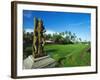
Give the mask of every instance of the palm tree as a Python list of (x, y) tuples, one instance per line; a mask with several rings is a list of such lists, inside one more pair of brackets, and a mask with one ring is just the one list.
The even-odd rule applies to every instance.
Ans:
[(79, 39), (80, 43), (82, 40), (80, 37)]
[(72, 37), (71, 37), (73, 42), (75, 43), (76, 41), (77, 36), (75, 35), (77, 34), (73, 33)]

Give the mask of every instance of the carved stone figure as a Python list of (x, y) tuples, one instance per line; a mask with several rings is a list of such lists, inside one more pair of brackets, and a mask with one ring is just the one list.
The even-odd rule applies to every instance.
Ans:
[(44, 27), (43, 22), (41, 19), (34, 18), (34, 25), (33, 40), (33, 45), (32, 49), (33, 49), (32, 55), (28, 56), (28, 58), (26, 58), (23, 62), (23, 66), (24, 64), (23, 68), (25, 69), (29, 69), (44, 68), (51, 68), (56, 66), (57, 64), (57, 63), (54, 59), (49, 56), (50, 55), (45, 54), (44, 50), (45, 38), (44, 33), (46, 32)]
[(45, 29), (43, 23), (44, 22), (40, 19), (38, 19), (34, 18), (34, 27), (33, 40), (33, 57), (36, 57), (34, 58), (45, 56), (44, 47), (45, 41), (44, 37)]

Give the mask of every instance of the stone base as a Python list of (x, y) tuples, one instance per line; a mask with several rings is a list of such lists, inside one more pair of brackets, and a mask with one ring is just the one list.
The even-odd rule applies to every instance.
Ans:
[(24, 61), (24, 65), (23, 63), (24, 69), (30, 69), (43, 68), (54, 68), (55, 67), (57, 63), (54, 59), (49, 56), (46, 56), (34, 59), (32, 56), (33, 55), (30, 56), (26, 59)]
[(34, 64), (34, 59), (32, 55), (31, 56), (27, 56), (29, 57), (27, 58), (23, 61), (23, 69), (31, 69), (33, 64)]

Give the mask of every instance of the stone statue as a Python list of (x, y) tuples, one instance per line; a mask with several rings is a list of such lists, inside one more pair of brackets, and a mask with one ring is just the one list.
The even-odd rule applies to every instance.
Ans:
[(45, 37), (44, 34), (46, 32), (44, 27), (43, 22), (41, 19), (34, 18), (34, 25), (33, 40), (33, 45), (32, 49), (33, 49), (32, 55), (28, 56), (28, 58), (26, 58), (23, 62), (23, 69), (29, 69), (44, 68), (51, 68), (56, 66), (57, 64), (57, 62), (52, 58), (44, 52)]
[(45, 40), (44, 36), (45, 30), (43, 23), (44, 22), (40, 19), (38, 19), (34, 18), (34, 27), (33, 40), (33, 57), (37, 58), (40, 57), (45, 56), (44, 48)]

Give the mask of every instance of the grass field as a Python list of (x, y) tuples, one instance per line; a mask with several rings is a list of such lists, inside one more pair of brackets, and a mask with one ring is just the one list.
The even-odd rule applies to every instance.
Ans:
[(90, 48), (90, 45), (82, 44), (70, 44), (66, 45), (62, 44), (49, 44), (45, 45), (45, 48), (44, 49), (47, 54), (48, 54), (58, 62), (57, 68), (58, 67), (67, 67), (82, 66), (90, 66), (91, 64), (91, 52), (87, 51), (88, 48)]

